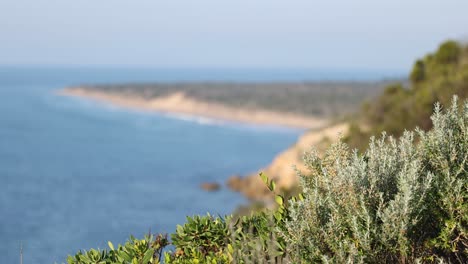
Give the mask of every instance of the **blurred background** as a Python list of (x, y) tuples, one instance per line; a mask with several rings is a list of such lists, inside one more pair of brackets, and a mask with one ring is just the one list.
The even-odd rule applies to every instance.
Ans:
[(5, 263), (18, 263), (22, 246), (24, 263), (60, 263), (80, 249), (106, 247), (108, 241), (123, 243), (131, 234), (141, 236), (149, 232), (170, 233), (190, 215), (210, 213), (222, 215), (243, 212), (257, 206), (267, 205), (270, 198), (256, 173), (264, 170), (289, 195), (297, 190), (297, 181), (292, 165), (302, 168), (301, 154), (312, 146), (321, 149), (342, 134), (351, 147), (364, 150), (370, 136), (386, 131), (396, 136), (413, 127), (430, 128), (429, 116), (436, 101), (447, 104), (454, 94), (465, 99), (468, 92), (467, 1), (398, 0), (388, 1), (235, 1), (96, 1), (19, 0), (0, 2), (0, 240), (0, 259)]

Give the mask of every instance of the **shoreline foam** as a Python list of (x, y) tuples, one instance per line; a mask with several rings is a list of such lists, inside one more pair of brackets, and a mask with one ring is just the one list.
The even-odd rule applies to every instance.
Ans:
[(166, 96), (149, 99), (136, 96), (110, 92), (105, 92), (77, 87), (72, 88), (66, 88), (59, 91), (61, 95), (85, 98), (100, 102), (109, 103), (116, 106), (138, 110), (151, 111), (172, 114), (179, 114), (224, 121), (231, 121), (259, 125), (283, 126), (287, 127), (303, 129), (316, 129), (324, 127), (328, 124), (328, 120), (323, 118), (302, 116), (294, 114), (262, 110), (238, 109), (217, 103), (207, 102), (202, 101), (188, 97), (183, 92), (177, 91)]

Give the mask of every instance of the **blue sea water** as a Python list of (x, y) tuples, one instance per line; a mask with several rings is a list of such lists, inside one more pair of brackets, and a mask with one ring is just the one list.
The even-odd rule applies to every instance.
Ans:
[[(65, 263), (66, 256), (79, 250), (94, 247), (106, 248), (108, 239), (115, 244), (124, 243), (130, 234), (141, 238), (147, 231), (169, 233), (174, 231), (177, 224), (182, 224), (187, 215), (211, 213), (223, 215), (231, 212), (239, 205), (246, 202), (241, 196), (226, 189), (212, 193), (202, 191), (198, 186), (204, 182), (217, 182), (223, 185), (230, 175), (251, 173), (268, 164), (273, 157), (293, 143), (302, 131), (276, 127), (262, 127), (232, 123), (221, 123), (206, 119), (132, 111), (86, 100), (57, 95), (56, 91), (66, 86), (87, 83), (202, 81), (266, 81), (319, 79), (320, 74), (296, 71), (285, 72), (253, 71), (212, 71), (121, 69), (43, 68), (10, 68), (2, 67), (0, 74), (0, 263), (19, 263), (20, 245), (23, 245), (24, 263)], [(360, 79), (372, 79), (375, 74), (365, 73)], [(329, 79), (346, 78), (341, 74), (331, 74)]]

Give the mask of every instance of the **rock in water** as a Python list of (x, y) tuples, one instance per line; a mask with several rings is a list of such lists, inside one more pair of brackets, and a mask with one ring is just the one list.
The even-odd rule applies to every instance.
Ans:
[(227, 186), (232, 190), (237, 192), (241, 191), (242, 187), (243, 181), (242, 177), (238, 175), (234, 175), (230, 177), (229, 177), (226, 183)]
[(200, 185), (201, 189), (205, 190), (206, 191), (216, 191), (220, 189), (220, 185), (217, 183), (212, 183), (206, 182), (208, 183), (203, 183)]

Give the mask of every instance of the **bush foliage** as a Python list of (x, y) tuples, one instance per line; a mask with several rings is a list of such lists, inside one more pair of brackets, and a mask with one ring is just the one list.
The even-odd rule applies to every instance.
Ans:
[[(109, 242), (109, 250), (94, 250), (80, 252), (68, 258), (68, 263), (230, 263), (405, 263), (431, 262), (468, 263), (468, 166), (468, 99), (461, 105), (454, 99), (451, 107), (444, 112), (437, 103), (432, 119), (433, 127), (428, 133), (419, 129), (413, 132), (406, 132), (398, 140), (384, 134), (378, 139), (372, 138), (366, 152), (361, 155), (356, 151), (351, 151), (344, 142), (333, 144), (322, 158), (313, 151), (305, 155), (305, 161), (310, 170), (308, 174), (301, 174), (303, 193), (288, 200), (279, 195), (275, 199), (278, 206), (275, 210), (258, 212), (249, 216), (220, 218), (208, 215), (191, 217), (171, 235), (172, 243), (164, 235), (148, 236), (142, 240), (131, 238), (127, 243), (116, 248)], [(270, 190), (275, 192), (275, 184), (266, 177), (261, 175)], [(167, 249), (172, 244), (173, 250)]]
[(451, 97), (456, 94), (463, 100), (468, 97), (468, 47), (453, 41), (445, 41), (435, 53), (426, 55), (423, 59), (417, 60), (414, 65), (409, 77), (410, 82), (408, 88), (402, 84), (394, 84), (387, 86), (382, 95), (370, 103), (365, 104), (360, 111), (351, 131), (345, 140), (350, 146), (364, 150), (370, 136), (377, 136), (384, 131), (393, 136), (401, 136), (405, 129), (411, 129), (418, 127), (427, 131), (432, 125), (430, 118), (433, 106), (437, 101), (444, 105), (450, 104)]
[(410, 263), (440, 260), (453, 263), (468, 263), (468, 177), (467, 173), (468, 145), (468, 100), (460, 111), (455, 99), (452, 105), (445, 113), (441, 113), (441, 107), (437, 105), (432, 119), (434, 127), (428, 132), (421, 131), (407, 132), (398, 140), (383, 134), (380, 139), (372, 138), (367, 150), (363, 155), (350, 151), (345, 143), (340, 142), (332, 146), (322, 159), (314, 151), (304, 156), (311, 173), (302, 177), (302, 185), (305, 199), (292, 203), (290, 210), (290, 219), (285, 223), (286, 231), (280, 233), (288, 246), (289, 253), (294, 263)]

